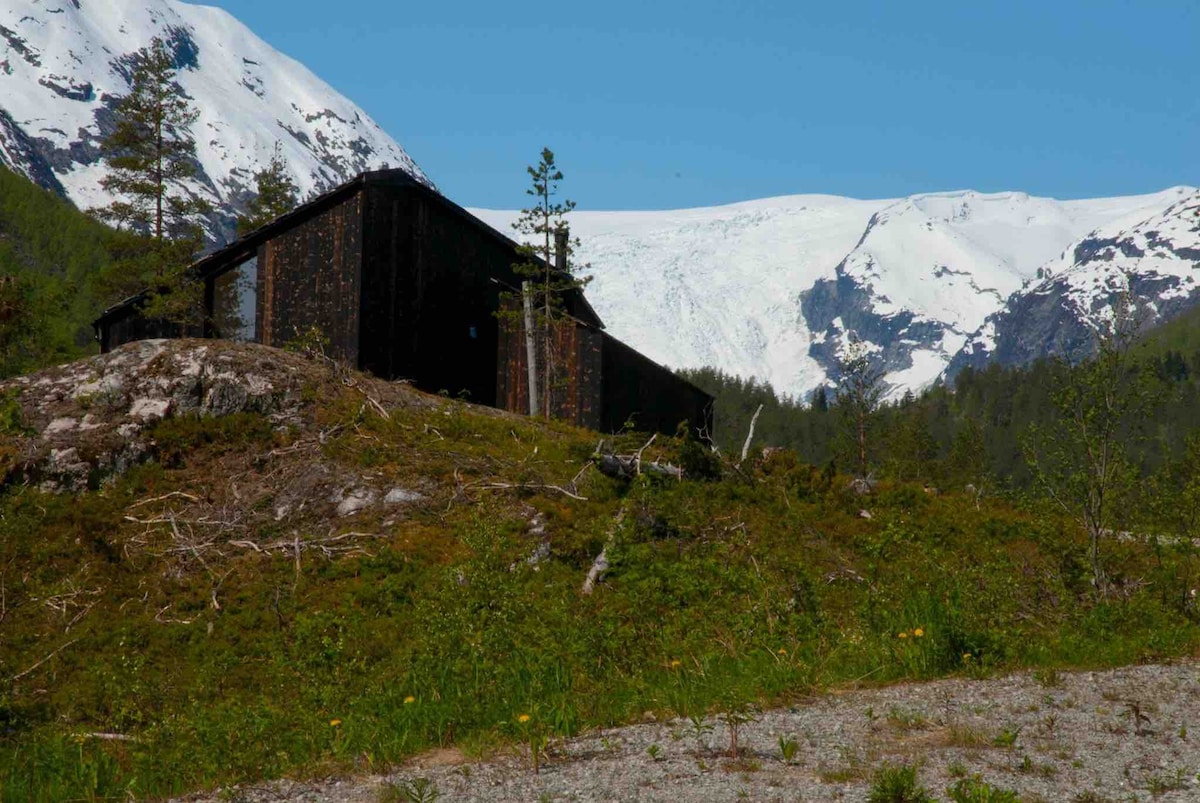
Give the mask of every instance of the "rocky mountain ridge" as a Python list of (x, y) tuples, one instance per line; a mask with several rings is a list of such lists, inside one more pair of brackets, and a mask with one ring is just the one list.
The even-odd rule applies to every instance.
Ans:
[(1056, 354), (1074, 360), (1087, 356), (1094, 346), (1095, 333), (1105, 327), (1124, 296), (1130, 302), (1131, 323), (1140, 330), (1168, 320), (1195, 306), (1200, 297), (1196, 283), (1200, 275), (1200, 191), (1184, 195), (1165, 209), (1128, 226), (1118, 224), (1098, 228), (1038, 270), (1037, 276), (1008, 299), (1004, 306), (991, 315), (954, 358), (946, 372), (951, 378), (966, 366), (978, 368), (995, 359), (1006, 364), (1025, 364), (1043, 355)]

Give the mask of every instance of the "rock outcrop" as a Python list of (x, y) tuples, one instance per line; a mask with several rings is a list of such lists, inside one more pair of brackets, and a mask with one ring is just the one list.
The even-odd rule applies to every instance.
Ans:
[(76, 491), (97, 485), (153, 455), (152, 425), (165, 418), (190, 415), (219, 416), (242, 412), (262, 413), (279, 427), (301, 423), (302, 388), (313, 371), (312, 363), (299, 356), (260, 346), (190, 340), (152, 340), (133, 343), (107, 354), (0, 383), (0, 396), (10, 408), (16, 405), (7, 436), (9, 479), (34, 483), (50, 489)]

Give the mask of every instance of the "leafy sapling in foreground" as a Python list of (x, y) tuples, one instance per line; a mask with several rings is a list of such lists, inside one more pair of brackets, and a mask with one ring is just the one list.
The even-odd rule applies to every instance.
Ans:
[(1132, 298), (1132, 277), (1127, 274), (1110, 318), (1096, 323), (1094, 357), (1070, 370), (1063, 370), (1052, 400), (1060, 416), (1053, 427), (1033, 427), (1023, 444), (1026, 459), (1045, 492), (1062, 511), (1075, 520), (1086, 534), (1093, 587), (1097, 596), (1105, 599), (1109, 593), (1109, 581), (1102, 548), (1104, 539), (1111, 537), (1124, 510), (1121, 504), (1131, 498), (1136, 488), (1138, 474), (1132, 452), (1151, 400), (1152, 390), (1142, 366), (1134, 360), (1132, 350), (1141, 328), (1139, 315)]

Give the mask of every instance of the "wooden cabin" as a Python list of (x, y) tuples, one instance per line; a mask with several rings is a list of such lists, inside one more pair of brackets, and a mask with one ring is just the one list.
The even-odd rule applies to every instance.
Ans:
[[(528, 261), (515, 242), (399, 169), (365, 173), (198, 261), (192, 270), (204, 285), (205, 321), (195, 332), (147, 318), (140, 313), (145, 297), (134, 297), (105, 311), (95, 324), (102, 351), (146, 337), (200, 335), (282, 346), (315, 331), (325, 338), (330, 356), (387, 379), (407, 379), (420, 389), (459, 396), (476, 403), (528, 413), (524, 335), (519, 316), (498, 315), (520, 291), (513, 264)], [(611, 433), (630, 423), (638, 430), (672, 433), (684, 421), (691, 432), (711, 434), (712, 397), (612, 337), (581, 291), (571, 290), (561, 297), (563, 316), (552, 337), (557, 379), (551, 391), (552, 414), (581, 426)]]

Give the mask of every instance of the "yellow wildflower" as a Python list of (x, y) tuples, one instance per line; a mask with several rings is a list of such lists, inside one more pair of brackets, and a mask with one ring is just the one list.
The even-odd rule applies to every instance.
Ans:
[(914, 636), (919, 638), (924, 636), (924, 630), (921, 628), (916, 628), (913, 632)]
[(784, 648), (780, 648), (777, 652), (777, 654), (782, 655), (786, 655), (788, 651)]
[(415, 696), (406, 696), (403, 702), (406, 705), (414, 703), (416, 700)]
[(333, 727), (337, 727), (342, 724), (342, 720), (338, 719), (332, 719), (329, 724)]
[(905, 639), (909, 636), (907, 632), (901, 632), (898, 634), (898, 638)]
[(962, 657), (964, 662), (968, 662), (973, 659), (971, 653), (964, 653)]
[(674, 659), (670, 661), (669, 667), (673, 669), (677, 668), (681, 666), (681, 661), (677, 659)]
[(522, 724), (529, 722), (531, 718), (529, 714), (522, 714), (518, 716), (517, 721)]

